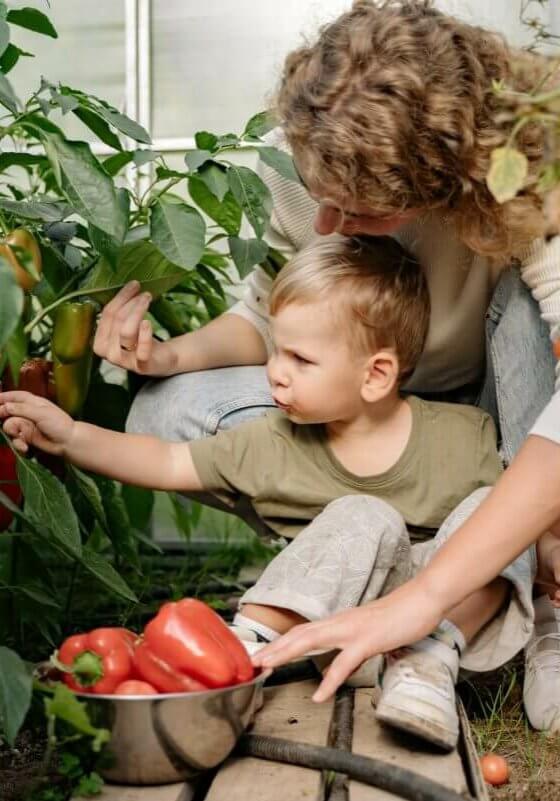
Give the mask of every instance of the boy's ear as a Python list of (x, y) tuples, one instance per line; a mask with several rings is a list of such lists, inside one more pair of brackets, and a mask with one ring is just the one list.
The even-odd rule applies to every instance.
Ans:
[(363, 400), (369, 403), (372, 403), (380, 400), (387, 396), (395, 387), (397, 383), (399, 374), (399, 365), (397, 355), (391, 350), (381, 350), (371, 356), (368, 361), (361, 390)]

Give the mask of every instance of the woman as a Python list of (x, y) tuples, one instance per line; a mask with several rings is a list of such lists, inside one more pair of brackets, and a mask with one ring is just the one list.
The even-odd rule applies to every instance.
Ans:
[[(506, 143), (510, 128), (507, 98), (492, 91), (493, 82), (504, 81), (518, 90), (527, 90), (545, 76), (545, 66), (536, 57), (513, 55), (499, 37), (436, 11), (425, 1), (396, 0), (378, 5), (363, 0), (322, 31), (317, 41), (292, 53), (287, 59), (277, 102), (284, 136), (304, 186), (296, 186), (264, 170), (274, 200), (273, 233), (282, 237), (285, 247), (299, 249), (316, 234), (392, 234), (417, 257), (425, 271), (430, 291), (432, 314), (424, 356), (405, 389), (444, 399), (476, 401), (493, 414), (500, 427), (504, 460), (509, 463), (554, 392), (554, 363), (550, 346), (550, 327), (560, 323), (560, 237), (545, 243), (541, 200), (533, 187), (543, 149), (541, 129), (529, 124), (520, 130), (515, 144), (529, 160), (528, 186), (512, 201), (498, 206), (485, 183), (492, 150)], [(273, 406), (262, 366), (268, 354), (266, 307), (270, 280), (258, 269), (249, 281), (244, 301), (202, 330), (165, 344), (153, 342), (149, 324), (140, 322), (150, 299), (127, 287), (104, 312), (96, 343), (97, 352), (122, 366), (150, 375), (186, 374), (145, 387), (136, 400), (129, 419), (130, 430), (151, 430), (174, 439), (191, 438), (232, 426)], [(350, 611), (329, 635), (321, 624), (297, 630), (263, 655), (276, 663), (311, 646), (346, 647), (330, 670), (323, 689), (329, 692), (368, 654), (391, 649), (424, 635), (452, 604), (476, 588), (464, 567), (474, 555), (485, 564), (486, 581), (539, 536), (560, 513), (554, 497), (546, 507), (535, 505), (546, 464), (557, 465), (557, 447), (540, 439), (528, 443), (488, 501), (416, 582), (372, 606)], [(532, 723), (542, 729), (560, 728), (560, 686), (553, 690), (539, 657), (540, 647), (560, 635), (560, 623), (541, 586), (533, 643), (528, 650), (526, 705)], [(547, 538), (540, 545), (541, 570), (548, 581), (555, 572), (556, 543)], [(560, 665), (560, 636), (554, 642), (556, 671)], [(549, 698), (559, 699), (551, 716)], [(554, 409), (544, 410), (547, 422)]]

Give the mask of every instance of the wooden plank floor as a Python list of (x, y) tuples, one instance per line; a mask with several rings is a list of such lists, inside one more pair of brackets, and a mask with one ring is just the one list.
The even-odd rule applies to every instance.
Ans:
[[(319, 771), (252, 758), (244, 757), (227, 760), (212, 784), (205, 801), (287, 801), (310, 800), (322, 798), (322, 775)], [(317, 685), (315, 681), (309, 680), (265, 689), (265, 705), (257, 716), (252, 733), (284, 738), (315, 745), (327, 745), (333, 706), (333, 701), (318, 705), (310, 699)]]
[[(445, 755), (376, 723), (372, 703), (372, 690), (355, 690), (352, 751), (400, 765), (432, 779), (461, 794), (473, 793), (478, 801), (488, 799), (479, 776), (473, 780), (472, 773), (477, 771), (477, 764), (471, 748), (463, 749), (468, 755), (470, 784), (468, 788), (463, 762), (458, 750)], [(205, 797), (205, 801), (324, 801), (325, 791), (323, 776), (320, 771), (247, 757), (232, 757), (225, 762), (214, 778)], [(265, 688), (265, 704), (258, 714), (251, 732), (316, 745), (331, 745), (333, 702), (317, 705), (310, 700), (317, 683), (313, 679)], [(185, 783), (162, 787), (148, 787), (142, 788), (107, 786), (99, 799), (103, 801), (191, 801), (194, 789)], [(348, 784), (347, 801), (396, 801), (397, 796), (353, 781)], [(466, 735), (462, 741), (468, 740), (468, 723), (463, 719), (463, 728)]]
[[(468, 791), (461, 760), (457, 751), (446, 754), (423, 745), (416, 739), (412, 740), (405, 735), (378, 724), (375, 719), (372, 703), (373, 690), (367, 689), (356, 690), (354, 705), (354, 725), (352, 747), (354, 753), (379, 759), (408, 769), (435, 781), (460, 794)], [(352, 781), (349, 785), (349, 801), (396, 801), (399, 797), (385, 791)]]

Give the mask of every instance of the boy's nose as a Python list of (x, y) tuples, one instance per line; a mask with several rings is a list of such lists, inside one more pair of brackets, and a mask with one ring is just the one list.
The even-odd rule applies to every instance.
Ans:
[(287, 386), (289, 382), (289, 378), (286, 371), (282, 367), (280, 360), (273, 355), (268, 361), (267, 368), (268, 379), (270, 384), (273, 388), (279, 386)]
[(314, 226), (316, 233), (323, 235), (327, 235), (336, 231), (341, 219), (341, 214), (340, 210), (326, 203), (319, 203), (314, 220)]

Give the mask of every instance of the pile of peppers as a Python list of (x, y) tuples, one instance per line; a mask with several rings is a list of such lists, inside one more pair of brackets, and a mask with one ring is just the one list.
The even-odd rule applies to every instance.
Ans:
[(124, 628), (102, 628), (83, 634), (74, 635), (65, 640), (53, 661), (63, 672), (63, 678), (68, 687), (77, 692), (91, 694), (140, 695), (149, 694), (194, 692), (230, 686), (248, 681), (254, 676), (254, 670), (244, 646), (223, 621), (208, 605), (196, 599), (186, 598), (180, 601), (166, 603), (146, 626), (141, 637)]

